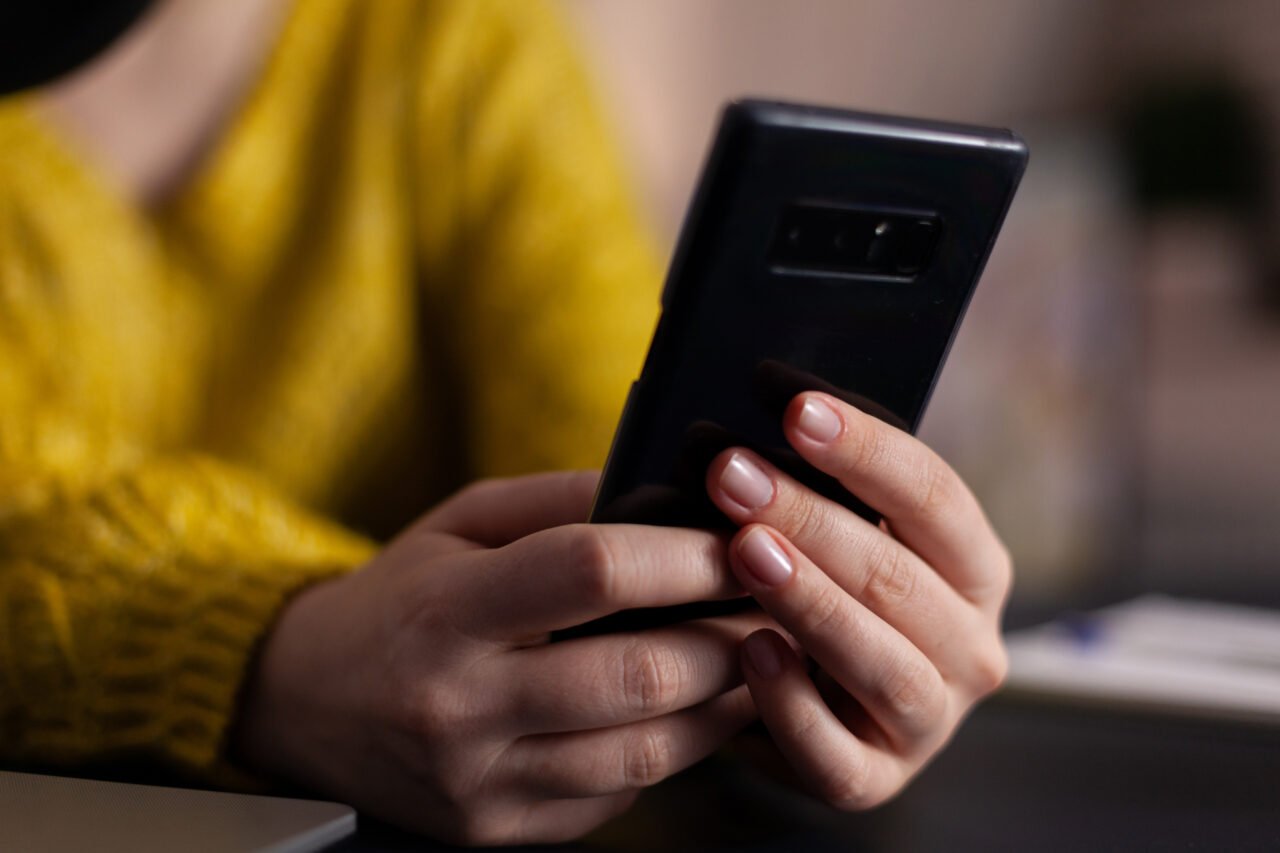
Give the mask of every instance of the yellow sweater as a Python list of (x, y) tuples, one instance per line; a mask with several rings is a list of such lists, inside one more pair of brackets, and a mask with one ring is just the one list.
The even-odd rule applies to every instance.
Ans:
[(599, 464), (656, 313), (657, 274), (582, 75), (552, 14), (527, 0), (298, 0), (256, 85), (193, 179), (162, 211), (141, 212), (51, 131), (24, 96), (0, 101), (0, 761), (70, 761), (146, 754), (198, 769), (218, 766), (241, 682), (257, 645), (291, 592), (367, 561), (380, 537), (468, 477)]

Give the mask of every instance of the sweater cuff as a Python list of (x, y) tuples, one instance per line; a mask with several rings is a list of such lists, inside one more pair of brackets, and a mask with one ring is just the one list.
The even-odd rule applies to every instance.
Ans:
[(0, 750), (16, 758), (70, 762), (153, 755), (206, 775), (225, 775), (227, 739), (242, 688), (259, 647), (288, 600), (309, 585), (343, 574), (366, 562), (375, 552), (374, 544), (282, 500), (259, 482), (212, 462), (186, 459), (184, 464), (156, 465), (122, 478), (93, 496), (60, 508), (52, 507), (31, 523), (5, 526), (11, 556), (0, 577), (0, 632), (21, 645), (0, 644), (0, 700)]
[[(227, 756), (228, 737), (238, 712), (241, 693), (261, 646), (287, 602), (306, 587), (347, 572), (348, 566), (334, 564), (304, 568), (278, 567), (266, 572), (231, 572), (242, 580), (234, 589), (218, 590), (196, 608), (193, 621), (185, 630), (169, 630), (164, 633), (175, 640), (170, 663), (164, 668), (173, 674), (168, 684), (154, 683), (155, 694), (103, 693), (103, 699), (155, 713), (154, 732), (138, 731), (142, 743), (155, 743), (168, 758), (203, 773), (217, 773), (222, 779), (230, 767)], [(96, 717), (106, 725), (127, 708), (100, 707)], [(114, 740), (111, 732), (104, 731), (104, 741)]]

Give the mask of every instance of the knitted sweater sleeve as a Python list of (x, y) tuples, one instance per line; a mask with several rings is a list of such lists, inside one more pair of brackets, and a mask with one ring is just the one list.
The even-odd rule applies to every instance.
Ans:
[[(164, 395), (116, 396), (95, 369), (104, 363), (138, 376), (140, 387), (163, 381), (145, 370), (155, 359), (123, 360), (114, 337), (104, 344), (104, 330), (136, 342), (150, 330), (124, 303), (115, 315), (109, 303), (83, 305), (70, 274), (45, 251), (33, 225), (6, 205), (0, 193), (0, 761), (45, 764), (127, 757), (164, 760), (198, 772), (219, 772), (238, 692), (258, 643), (289, 595), (308, 584), (358, 565), (372, 554), (371, 544), (302, 509), (262, 480), (226, 461), (172, 449), (143, 438), (147, 400), (153, 397), (179, 413), (183, 402)], [(50, 187), (46, 195), (55, 199), (62, 187)]]
[[(148, 755), (198, 770), (212, 770), (219, 761), (239, 689), (258, 642), (288, 596), (300, 587), (358, 564), (369, 556), (369, 544), (292, 506), (252, 476), (212, 458), (177, 456), (139, 460), (82, 491), (67, 488), (52, 468), (20, 484), (6, 476), (13, 490), (0, 498), (0, 758), (43, 762), (99, 759), (118, 754)], [(36, 507), (21, 507), (21, 496), (45, 492)]]
[(444, 3), (440, 14), (454, 19), (427, 21), (421, 88), (417, 97), (418, 162), (451, 165), (419, 176), (423, 210), (418, 227), (427, 271), (450, 286), (429, 293), (437, 310), (450, 318), (448, 348), (457, 364), (463, 403), (458, 415), (469, 439), (471, 472), (484, 476), (542, 469), (601, 466), (628, 386), (636, 376), (658, 312), (659, 253), (640, 219), (625, 172), (570, 33), (546, 4), (524, 0)]

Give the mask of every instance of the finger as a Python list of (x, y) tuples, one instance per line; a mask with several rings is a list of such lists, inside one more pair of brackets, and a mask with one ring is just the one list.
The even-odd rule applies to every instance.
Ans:
[(556, 800), (534, 803), (526, 812), (521, 829), (515, 839), (506, 839), (506, 843), (535, 844), (550, 844), (566, 842), (574, 840), (629, 810), (639, 794), (635, 790), (607, 796), (587, 799)]
[(810, 392), (795, 397), (784, 415), (784, 431), (789, 442), (809, 463), (840, 481), (843, 486), (886, 518), (895, 536), (937, 570), (965, 597), (982, 604), (1001, 603), (1008, 589), (1011, 570), (1008, 554), (970, 490), (947, 464), (919, 440), (826, 394)]
[[(531, 796), (556, 798), (597, 796), (649, 787), (705, 758), (757, 717), (754, 704), (744, 684), (732, 690), (697, 706), (649, 720), (616, 727), (556, 735), (543, 735), (519, 740), (508, 753)], [(734, 668), (741, 670), (736, 647), (731, 658)]]
[(512, 478), (480, 480), (464, 488), (431, 511), (419, 523), (423, 529), (445, 532), (491, 547), (500, 547), (536, 531), (556, 526), (584, 522), (588, 516), (599, 473), (594, 471), (552, 472)]
[(541, 530), (494, 552), (476, 552), (474, 559), (483, 563), (463, 565), (450, 581), (450, 600), (456, 602), (457, 611), (473, 614), (466, 629), (475, 636), (519, 641), (583, 623), (625, 609), (731, 598), (742, 593), (727, 564), (725, 536), (705, 531), (637, 525), (596, 525), (580, 524)]
[(751, 452), (735, 448), (718, 455), (707, 471), (707, 490), (714, 503), (737, 524), (763, 523), (777, 530), (844, 589), (905, 636), (948, 672), (967, 664), (970, 650), (953, 639), (973, 635), (981, 626), (975, 609), (915, 554), (880, 528), (840, 505), (813, 492)]
[(750, 525), (738, 534), (731, 547), (734, 568), (747, 591), (798, 641), (808, 654), (863, 706), (893, 743), (906, 752), (918, 749), (942, 731), (950, 709), (947, 685), (935, 665), (901, 634), (842, 589), (775, 530), (761, 525)]
[(908, 765), (891, 754), (877, 748), (851, 733), (826, 705), (799, 661), (780, 636), (768, 629), (752, 634), (743, 645), (742, 665), (753, 701), (779, 750), (803, 780), (824, 800), (839, 808), (851, 811), (869, 809), (885, 801), (906, 782)]
[(633, 634), (603, 635), (531, 647), (503, 657), (504, 682), (513, 685), (507, 697), (508, 719), (519, 720), (518, 735), (563, 732), (616, 726), (657, 717), (704, 702), (741, 684), (736, 648), (750, 632), (773, 622), (764, 613), (717, 618)]

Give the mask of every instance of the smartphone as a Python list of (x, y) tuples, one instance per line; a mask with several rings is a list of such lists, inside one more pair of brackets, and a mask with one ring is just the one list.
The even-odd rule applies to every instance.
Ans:
[[(631, 388), (591, 511), (591, 520), (721, 528), (729, 523), (705, 495), (705, 469), (717, 453), (730, 446), (747, 446), (816, 491), (871, 519), (875, 514), (831, 478), (804, 463), (785, 441), (781, 429), (782, 410), (797, 393), (815, 388), (828, 392), (908, 432), (915, 431), (1028, 160), (1027, 145), (1011, 131), (747, 99), (727, 105), (678, 242), (662, 296), (662, 313), (640, 376)], [(659, 622), (711, 611), (704, 608), (665, 608)], [(653, 623), (655, 613), (631, 613), (630, 626)]]

